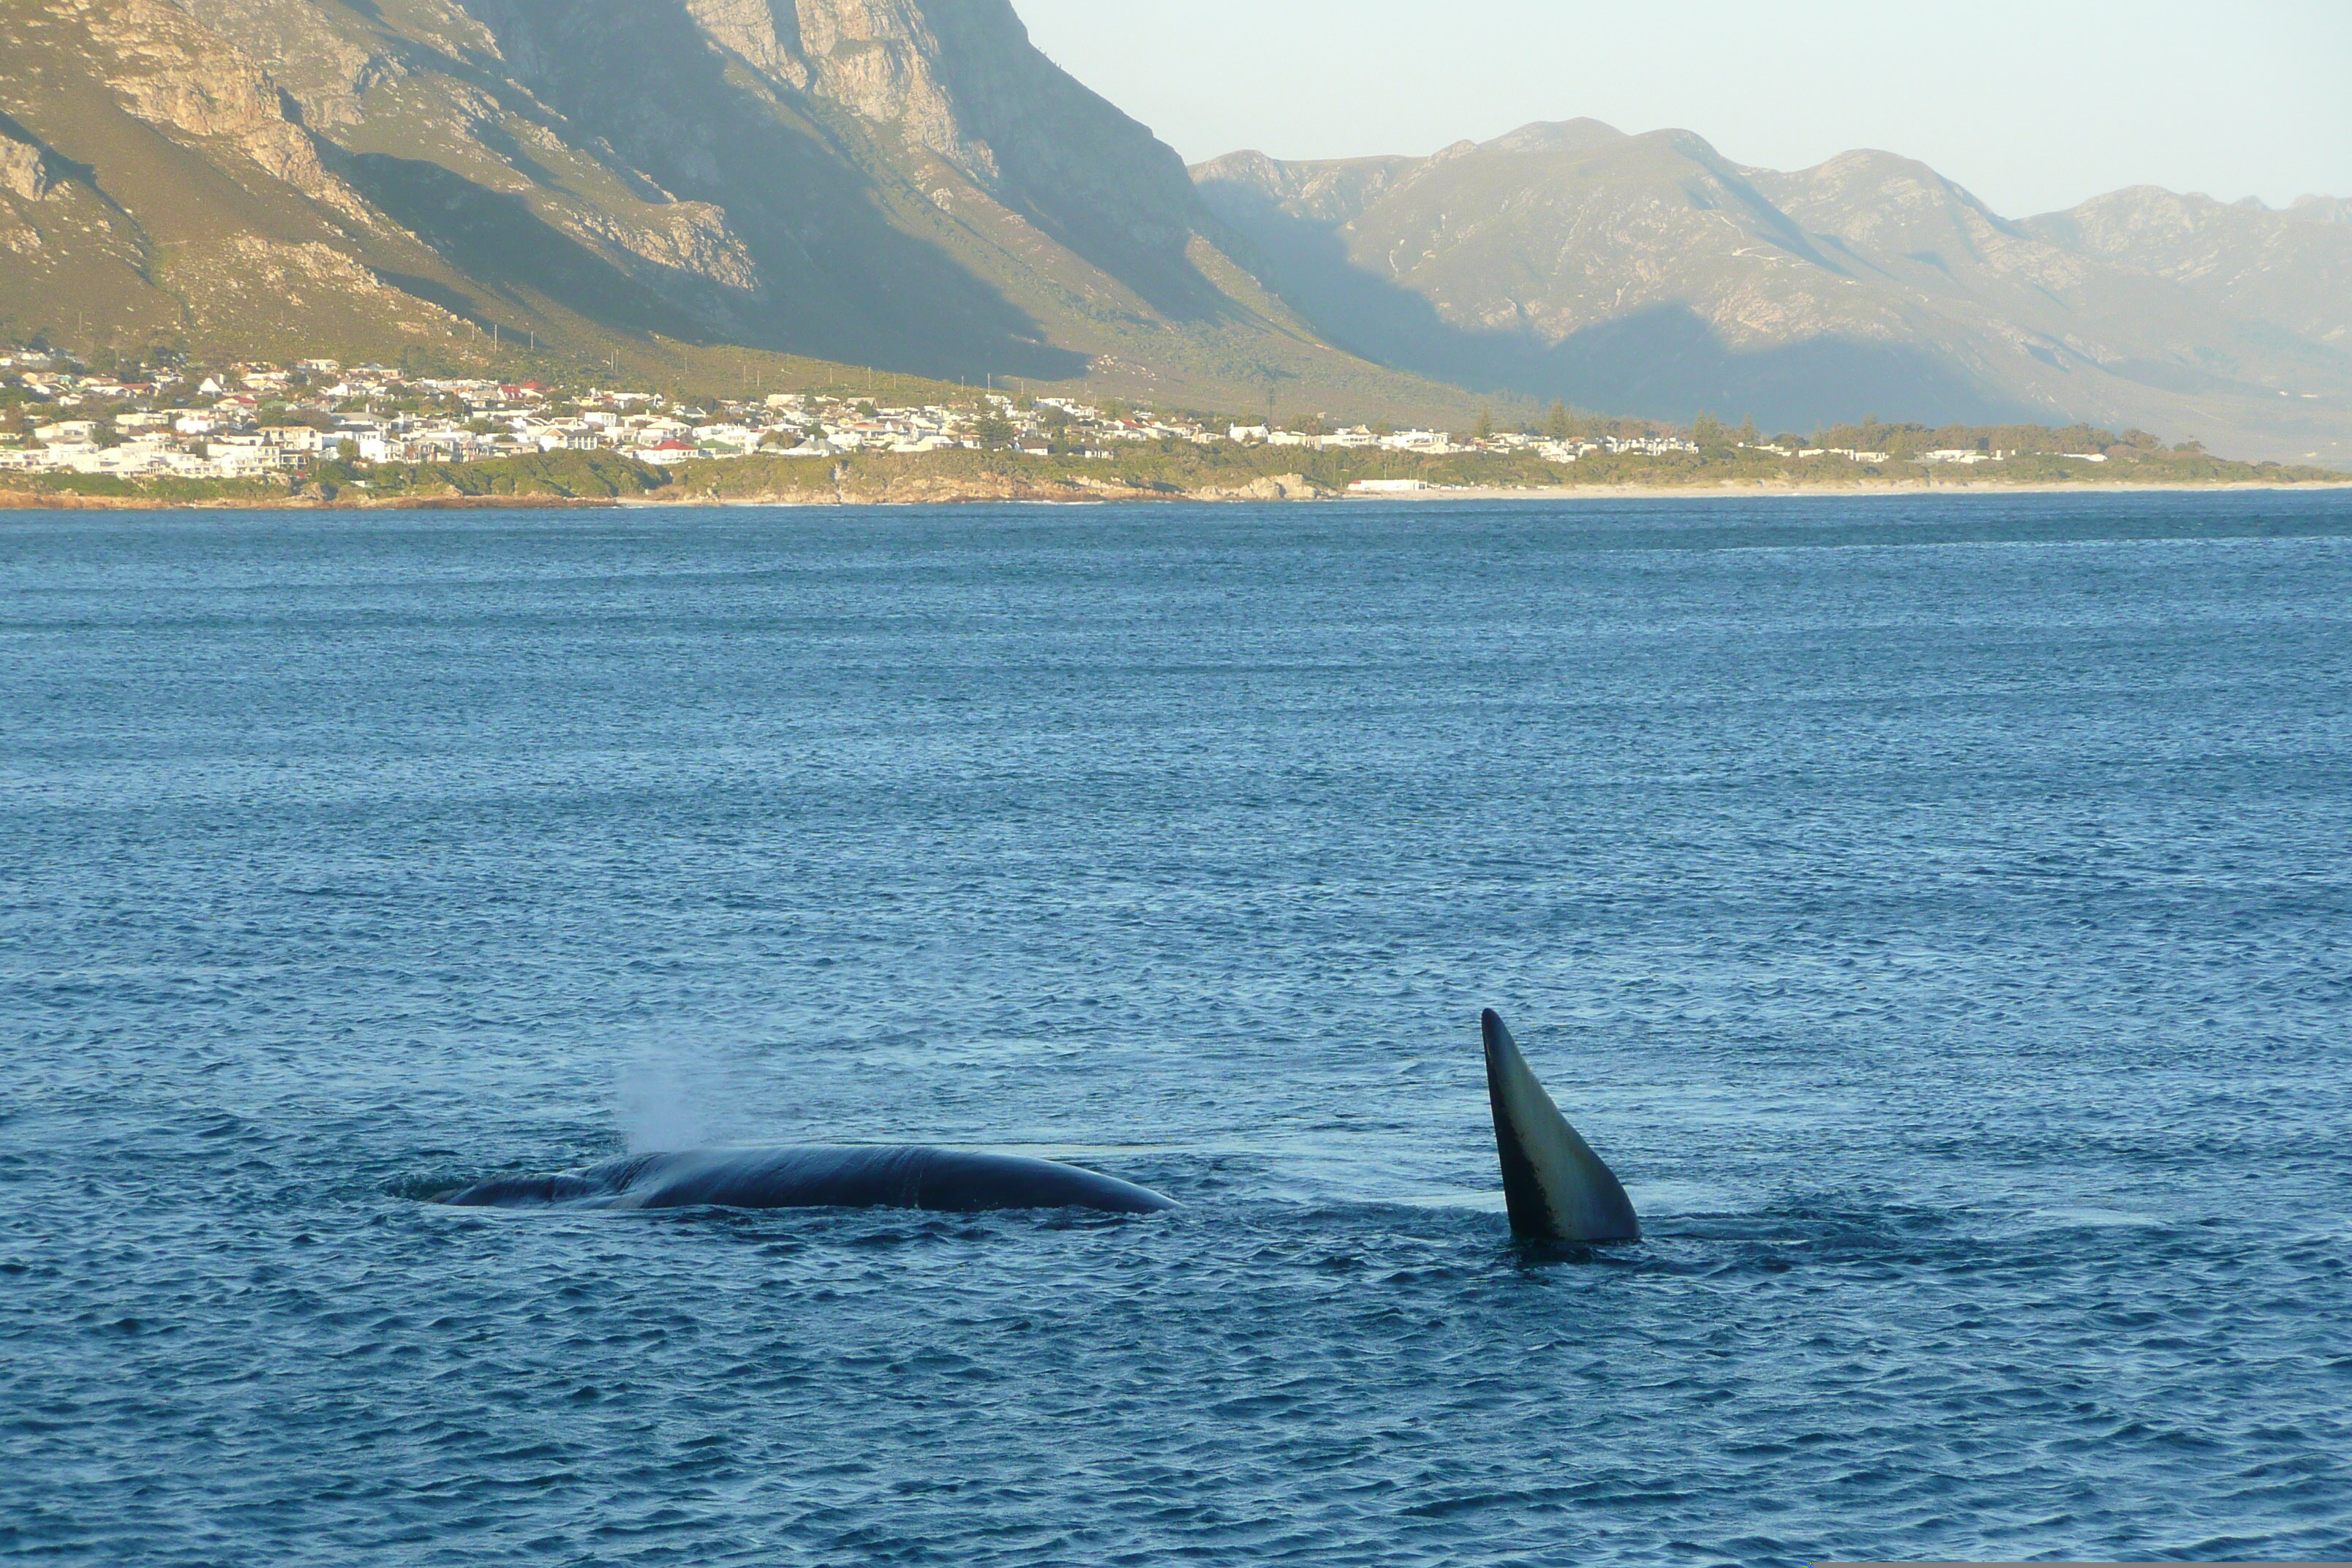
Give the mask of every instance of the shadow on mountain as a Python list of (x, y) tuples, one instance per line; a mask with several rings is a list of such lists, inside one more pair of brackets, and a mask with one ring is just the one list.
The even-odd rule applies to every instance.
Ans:
[(963, 5), (930, 6), (927, 17), (940, 43), (939, 64), (961, 111), (992, 151), (1002, 178), (993, 194), (1061, 246), (1130, 289), (1160, 314), (1178, 321), (1214, 321), (1237, 316), (1240, 309), (1199, 270), (1189, 251), (1202, 215), (1201, 199), (1180, 156), (1118, 109), (1070, 78), (1040, 54), (1004, 48), (1004, 41), (1026, 32), (1006, 0), (964, 0)]
[(1993, 394), (1920, 349), (1824, 337), (1748, 351), (1727, 346), (1702, 317), (1679, 304), (1656, 306), (1581, 330), (1557, 344), (1456, 331), (1465, 354), (1492, 344), (1484, 357), (1514, 390), (1598, 406), (1626, 406), (1651, 416), (1685, 419), (1705, 408), (1732, 417), (1750, 414), (1774, 429), (1798, 429), (1872, 416), (1928, 424), (1995, 424), (2029, 420), (2035, 411)]
[[(523, 68), (539, 100), (565, 118), (572, 141), (592, 146), (599, 139), (675, 196), (719, 205), (760, 278), (758, 293), (728, 301), (723, 330), (730, 342), (909, 373), (976, 379), (988, 371), (1054, 381), (1084, 374), (1087, 357), (1048, 344), (1038, 323), (938, 245), (894, 223), (879, 187), (895, 178), (854, 126), (813, 123), (710, 47), (679, 0), (472, 0), (467, 10), (494, 29), (503, 57)], [(920, 192), (899, 191), (919, 217), (930, 214)], [(692, 298), (709, 286), (680, 275), (677, 291)]]
[(488, 325), (489, 318), (480, 312), (478, 301), (463, 291), (436, 279), (414, 274), (377, 268), (373, 269), (381, 281), (407, 294), (439, 307), (457, 318), (481, 325)]
[(1661, 304), (1589, 327), (1554, 343), (1517, 331), (1474, 331), (1445, 320), (1427, 298), (1354, 265), (1334, 227), (1286, 213), (1260, 193), (1229, 184), (1204, 187), (1210, 208), (1249, 240), (1259, 276), (1337, 346), (1367, 359), (1464, 386), (1680, 422), (1705, 409), (1734, 419), (1749, 414), (1769, 429), (1798, 429), (1869, 416), (1928, 423), (1999, 423), (2032, 417), (2033, 411), (1985, 388), (1965, 374), (1917, 349), (1827, 337), (1756, 350), (1734, 349), (1687, 305)]
[(11, 116), (0, 112), (0, 137), (31, 147), (37, 163), (38, 174), (50, 187), (69, 181), (79, 183), (118, 213), (125, 210), (98, 184), (97, 170), (91, 164), (70, 161)]
[[(430, 162), (369, 153), (346, 159), (345, 174), (370, 202), (424, 240), (464, 275), (507, 293), (536, 292), (603, 326), (629, 333), (656, 332), (685, 342), (708, 336), (692, 317), (632, 279), (584, 245), (545, 224), (519, 195), (494, 191)], [(414, 287), (419, 279), (403, 279), (397, 285), (470, 319), (472, 301), (459, 294), (456, 303)]]

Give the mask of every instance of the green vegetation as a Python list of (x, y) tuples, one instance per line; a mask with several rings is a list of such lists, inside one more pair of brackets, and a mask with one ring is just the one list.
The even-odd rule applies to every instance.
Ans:
[(956, 450), (913, 455), (858, 454), (836, 459), (770, 457), (684, 464), (673, 471), (673, 489), (686, 499), (875, 499), (934, 491), (985, 497), (1011, 493), (1108, 490), (1174, 499), (1248, 489), (1254, 482), (1297, 475), (1317, 489), (1341, 493), (1356, 479), (1413, 479), (1444, 487), (1544, 487), (1574, 482), (1573, 469), (1526, 455), (1485, 453), (1426, 458), (1378, 451), (1318, 451), (1291, 447), (1213, 446), (1171, 440), (1139, 444), (1101, 458)]
[[(1296, 476), (1311, 493), (1343, 494), (1357, 480), (1416, 480), (1435, 489), (1867, 488), (1897, 484), (1933, 487), (2343, 483), (2333, 470), (2219, 459), (2189, 442), (2168, 448), (2135, 432), (2120, 437), (2085, 427), (2055, 431), (2032, 426), (1923, 428), (1871, 424), (1822, 432), (1826, 439), (1876, 440), (1888, 456), (1883, 464), (1731, 445), (1727, 434), (1697, 451), (1586, 451), (1573, 463), (1552, 462), (1528, 448), (1428, 456), (1365, 448), (1326, 450), (1158, 439), (1097, 457), (967, 449), (793, 458), (768, 452), (735, 459), (687, 461), (666, 468), (613, 451), (561, 451), (472, 462), (362, 465), (329, 460), (300, 479), (142, 480), (79, 474), (0, 474), (0, 502), (71, 504), (113, 500), (137, 505), (373, 505), (756, 501), (816, 502), (1099, 497), (1217, 498)], [(1893, 451), (2015, 451), (2017, 455), (1974, 464), (1921, 463)], [(2063, 453), (2104, 455), (2097, 463)]]
[(464, 463), (378, 464), (362, 469), (339, 462), (322, 465), (307, 482), (288, 487), (289, 495), (311, 494), (325, 501), (358, 499), (378, 501), (495, 498), (596, 501), (646, 496), (663, 489), (670, 481), (666, 471), (628, 456), (612, 452), (560, 451)]
[(0, 504), (48, 500), (118, 500), (141, 505), (278, 506), (292, 504), (354, 505), (506, 500), (553, 502), (602, 501), (654, 495), (672, 482), (664, 470), (618, 453), (561, 451), (460, 464), (386, 464), (363, 467), (342, 461), (325, 462), (305, 478), (199, 479), (68, 473), (0, 473)]

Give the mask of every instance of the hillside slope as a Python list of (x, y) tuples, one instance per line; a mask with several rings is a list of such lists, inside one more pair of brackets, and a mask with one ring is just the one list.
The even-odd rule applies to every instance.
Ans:
[(489, 326), (600, 355), (668, 344), (732, 344), (944, 377), (1013, 376), (1256, 407), (1271, 385), (1337, 405), (1422, 406), (1462, 398), (1336, 353), (1235, 263), (1175, 153), (1037, 53), (1006, 0), (4, 0), (0, 31), (0, 333), (131, 348), (160, 341), (225, 352), (385, 353), (423, 342), (469, 349)]
[(1265, 258), (1263, 277), (1334, 342), (1365, 356), (1461, 383), (1670, 418), (1706, 409), (1795, 430), (1868, 414), (1934, 422), (2025, 418), (2146, 428), (2250, 455), (2352, 464), (2352, 343), (2345, 333), (2352, 232), (2323, 201), (2282, 215), (2148, 193), (2122, 193), (2054, 217), (2011, 223), (1927, 166), (1884, 153), (1856, 152), (1792, 174), (1736, 165), (1688, 132), (1630, 135), (1581, 120), (1450, 148), (1433, 157), (1295, 164), (1240, 153), (1192, 171), (1208, 204)]

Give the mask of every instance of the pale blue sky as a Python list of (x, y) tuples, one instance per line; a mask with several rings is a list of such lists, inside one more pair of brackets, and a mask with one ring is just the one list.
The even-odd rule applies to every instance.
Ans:
[(2352, 0), (2233, 0), (2228, 4), (1989, 0), (1928, 8), (1825, 0), (1797, 5), (1691, 0), (1604, 5), (1548, 0), (1013, 0), (1036, 41), (1057, 61), (1196, 162), (1246, 146), (1295, 159), (1433, 151), (1462, 137), (1488, 138), (1531, 121), (1591, 116), (1633, 132), (1673, 126), (1696, 131), (1734, 160), (1780, 168), (1803, 168), (1852, 147), (1883, 147), (1923, 160), (2010, 216), (2029, 216), (2134, 183), (2283, 203), (2305, 191), (2352, 196)]

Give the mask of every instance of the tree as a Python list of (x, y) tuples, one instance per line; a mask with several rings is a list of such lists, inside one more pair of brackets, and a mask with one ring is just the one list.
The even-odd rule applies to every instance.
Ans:
[(1496, 433), (1495, 418), (1491, 408), (1481, 410), (1475, 430), (1475, 439), (1480, 442), (1491, 441)]
[(1546, 434), (1553, 441), (1563, 442), (1571, 438), (1574, 432), (1569, 411), (1563, 402), (1555, 401), (1551, 406)]
[(1738, 438), (1740, 444), (1752, 447), (1759, 445), (1760, 437), (1753, 416), (1749, 415), (1744, 417), (1742, 425), (1738, 433)]
[(1720, 421), (1710, 412), (1702, 411), (1695, 418), (1690, 429), (1690, 437), (1694, 444), (1703, 448), (1723, 445), (1725, 432)]

